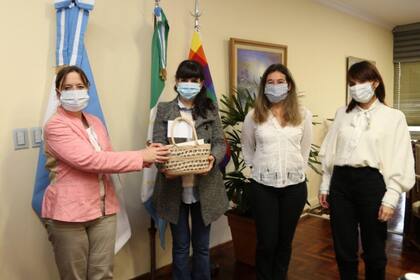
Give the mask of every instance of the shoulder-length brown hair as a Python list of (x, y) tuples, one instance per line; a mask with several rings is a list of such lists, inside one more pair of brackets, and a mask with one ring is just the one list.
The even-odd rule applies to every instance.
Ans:
[(282, 101), (284, 111), (283, 116), (283, 120), (288, 124), (295, 126), (299, 125), (302, 121), (302, 115), (299, 109), (299, 105), (296, 90), (296, 85), (294, 80), (290, 72), (287, 67), (281, 64), (271, 64), (265, 71), (260, 81), (258, 94), (256, 98), (254, 110), (254, 121), (259, 124), (263, 123), (267, 120), (270, 108), (272, 105), (264, 93), (265, 87), (267, 80), (268, 75), (274, 72), (279, 72), (285, 75), (287, 84), (288, 84), (289, 88), (288, 94), (285, 100)]
[[(347, 76), (347, 83), (354, 82), (362, 83), (369, 82), (377, 82), (379, 83), (375, 90), (375, 94), (377, 98), (380, 102), (385, 104), (385, 88), (383, 80), (380, 74), (375, 65), (367, 61), (364, 61), (353, 64), (348, 71)], [(359, 103), (353, 99), (348, 105), (346, 111), (348, 113), (354, 109)]]

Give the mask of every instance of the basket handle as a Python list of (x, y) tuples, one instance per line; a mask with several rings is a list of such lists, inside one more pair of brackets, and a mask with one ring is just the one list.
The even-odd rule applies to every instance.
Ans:
[(197, 135), (196, 130), (192, 122), (188, 119), (182, 117), (178, 117), (173, 121), (171, 129), (171, 140), (172, 144), (176, 145), (176, 143), (174, 137), (174, 129), (177, 123), (183, 121), (187, 123), (192, 129), (194, 141), (195, 141), (198, 146), (198, 139)]

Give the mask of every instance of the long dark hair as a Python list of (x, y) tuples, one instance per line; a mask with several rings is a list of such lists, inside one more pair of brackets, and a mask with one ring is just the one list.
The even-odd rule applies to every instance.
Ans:
[(56, 90), (61, 90), (61, 87), (68, 74), (75, 72), (79, 74), (82, 81), (86, 88), (89, 88), (90, 84), (89, 80), (88, 80), (87, 76), (82, 69), (76, 66), (66, 66), (59, 70), (59, 71), (56, 76), (55, 84)]
[(271, 106), (271, 104), (264, 93), (268, 75), (274, 72), (279, 72), (285, 75), (287, 83), (290, 89), (288, 92), (286, 99), (282, 101), (284, 105), (284, 111), (283, 118), (285, 122), (294, 126), (299, 125), (302, 121), (302, 114), (300, 113), (297, 95), (296, 90), (296, 84), (288, 68), (281, 64), (271, 64), (265, 71), (261, 79), (259, 87), (259, 91), (256, 99), (254, 111), (254, 118), (255, 122), (260, 124), (265, 122), (268, 117), (268, 112)]
[[(195, 78), (200, 79), (204, 84), (205, 77), (203, 68), (200, 63), (192, 60), (185, 60), (180, 63), (176, 72), (175, 77), (177, 80), (184, 79), (188, 79)], [(201, 90), (193, 100), (194, 107), (193, 112), (193, 117), (195, 120), (197, 116), (201, 116), (203, 118), (207, 118), (207, 110), (214, 110), (215, 106), (212, 100), (207, 96), (207, 92), (206, 88), (203, 83)], [(174, 86), (175, 91), (177, 91), (176, 86)]]
[[(375, 94), (377, 98), (381, 103), (385, 104), (385, 88), (383, 80), (380, 74), (375, 65), (367, 61), (364, 61), (353, 64), (348, 71), (347, 76), (347, 83), (349, 84), (352, 82), (364, 83), (367, 82), (377, 82), (379, 83), (375, 90)], [(359, 103), (353, 99), (348, 105), (346, 111), (348, 113), (354, 109)]]

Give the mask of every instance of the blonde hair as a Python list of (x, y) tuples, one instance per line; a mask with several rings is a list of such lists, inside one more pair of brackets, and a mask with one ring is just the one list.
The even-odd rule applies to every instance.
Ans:
[(285, 75), (287, 83), (290, 89), (289, 90), (286, 99), (282, 101), (283, 107), (283, 115), (282, 117), (286, 124), (294, 126), (301, 124), (303, 117), (302, 111), (298, 101), (296, 89), (296, 85), (290, 72), (287, 67), (281, 64), (271, 64), (265, 71), (262, 77), (260, 82), (258, 94), (256, 98), (254, 109), (254, 121), (259, 124), (263, 123), (268, 119), (269, 111), (272, 105), (264, 93), (266, 83), (268, 75), (274, 72), (279, 72)]

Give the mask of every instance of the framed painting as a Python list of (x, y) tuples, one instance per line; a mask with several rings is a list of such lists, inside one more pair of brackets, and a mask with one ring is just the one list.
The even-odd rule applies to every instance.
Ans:
[[(368, 61), (375, 65), (377, 63), (374, 61), (370, 60), (356, 57), (350, 56), (346, 58), (346, 78), (347, 76), (347, 73), (348, 71), (353, 64), (363, 61)], [(349, 93), (349, 87), (347, 84), (347, 78), (346, 79), (346, 90), (345, 105), (348, 105), (352, 99)]]
[(230, 92), (240, 94), (247, 92), (255, 97), (261, 77), (268, 66), (275, 63), (287, 64), (287, 46), (283, 45), (234, 38), (230, 38)]

